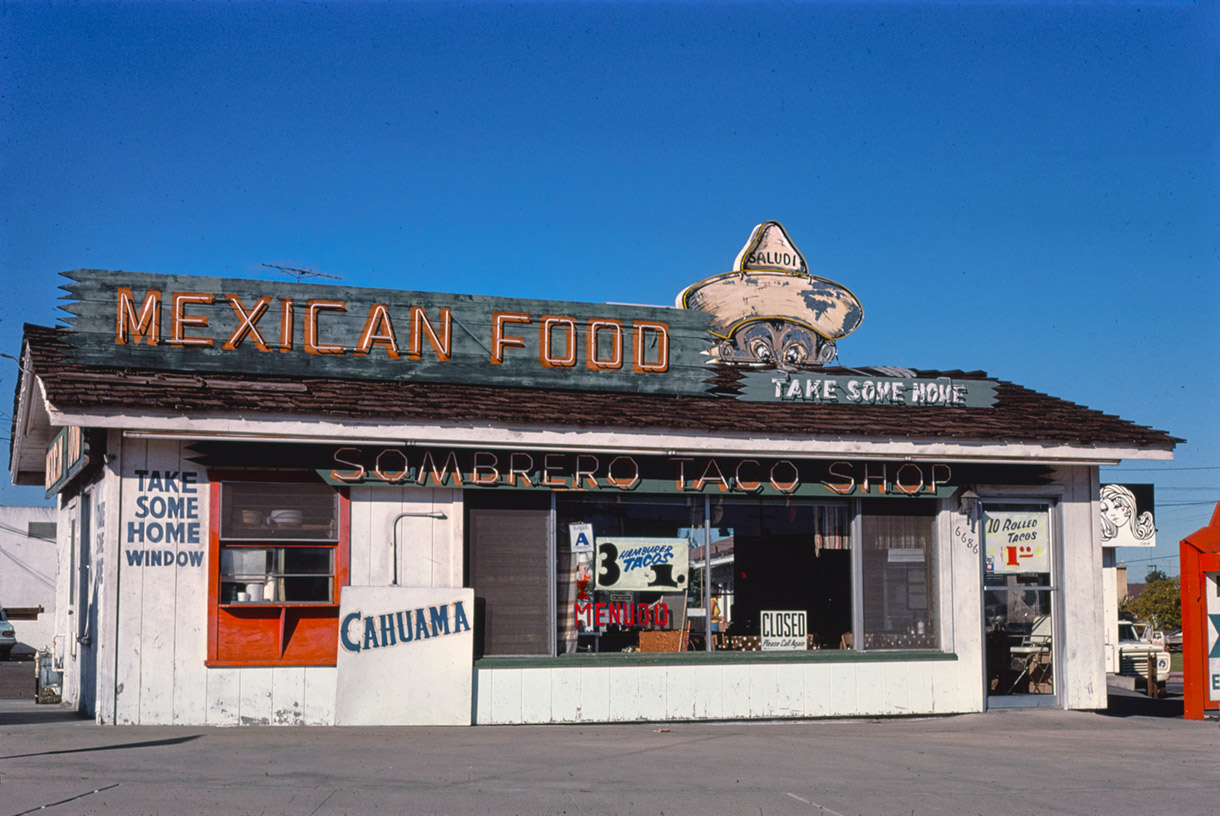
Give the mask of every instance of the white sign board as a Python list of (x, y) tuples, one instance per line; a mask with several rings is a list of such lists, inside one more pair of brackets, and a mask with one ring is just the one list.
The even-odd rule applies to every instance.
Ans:
[(687, 590), (689, 577), (689, 541), (684, 538), (597, 537), (596, 541), (597, 551), (594, 571), (596, 588), (600, 590), (673, 592)]
[(472, 716), (474, 596), (471, 588), (454, 587), (344, 587), (341, 598), (335, 720), (337, 725), (470, 725)]
[(572, 554), (592, 554), (594, 551), (594, 541), (592, 524), (584, 523), (574, 523), (569, 525), (569, 529), (571, 549)]
[(807, 616), (805, 610), (795, 611), (761, 611), (761, 649), (765, 651), (770, 650), (804, 650), (808, 648), (807, 639)]
[(1154, 547), (1156, 543), (1156, 530), (1153, 516), (1154, 506), (1154, 486), (1150, 484), (1104, 484), (1100, 487), (1099, 508), (1103, 547)]
[(986, 551), (986, 568), (989, 573), (1003, 574), (1008, 573), (1050, 572), (1049, 514), (1044, 510), (1023, 510), (987, 509), (984, 514), (983, 522)]

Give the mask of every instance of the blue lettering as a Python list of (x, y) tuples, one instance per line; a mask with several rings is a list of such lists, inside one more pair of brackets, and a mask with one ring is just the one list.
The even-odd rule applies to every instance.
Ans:
[(373, 617), (365, 617), (363, 649), (378, 648), (380, 645), (377, 639), (377, 633)]
[(149, 523), (146, 529), (147, 540), (152, 543), (160, 543), (164, 537), (164, 529), (163, 525), (155, 523)]
[(203, 555), (202, 551), (189, 551), (189, 562), (190, 566), (201, 566), (203, 561)]
[(357, 653), (362, 650), (359, 642), (351, 640), (348, 629), (351, 623), (360, 619), (361, 613), (357, 611), (348, 614), (344, 619), (340, 627), (340, 638), (341, 644), (345, 650)]
[(393, 615), (389, 614), (381, 614), (379, 618), (381, 638), (381, 644), (384, 646), (391, 646), (396, 644)]
[(145, 551), (139, 550), (127, 550), (126, 553), (129, 566), (142, 566), (145, 553)]
[(182, 493), (196, 494), (197, 490), (195, 486), (198, 480), (199, 473), (192, 471), (184, 471), (181, 473)]
[(184, 523), (180, 522), (179, 523), (169, 524), (165, 525), (165, 539), (166, 543), (183, 542), (185, 541)]
[(160, 471), (155, 470), (150, 473), (147, 490), (150, 491), (159, 491), (163, 490)]
[(439, 635), (443, 628), (443, 634), (450, 634), (450, 626), (447, 611), (447, 605), (444, 604), (438, 607), (430, 607), (429, 610), (431, 619), (432, 635), (435, 636)]
[(400, 611), (396, 613), (397, 629), (398, 635), (400, 642), (405, 643), (410, 642), (414, 637), (410, 611)]
[(166, 498), (159, 496), (154, 496), (149, 500), (148, 505), (150, 515), (154, 518), (160, 519), (165, 517), (166, 513)]
[(176, 562), (178, 567), (186, 566), (189, 562), (189, 557), (187, 552), (183, 551), (178, 551), (176, 558)]
[(137, 511), (135, 514), (135, 518), (146, 518), (148, 515), (148, 509), (147, 504), (148, 500), (148, 496), (138, 496), (136, 500)]
[(454, 605), (454, 629), (455, 633), (463, 631), (469, 631), (471, 628), (469, 623), (461, 601), (457, 601)]
[(128, 526), (128, 536), (129, 543), (143, 543), (145, 538), (144, 531), (144, 522), (133, 522), (129, 521)]
[(139, 490), (142, 492), (145, 488), (144, 481), (149, 472), (146, 470), (135, 470), (135, 474), (137, 475), (138, 479)]
[(146, 556), (146, 562), (147, 566), (162, 566), (162, 551), (156, 550), (152, 551), (147, 551)]
[(415, 609), (415, 627), (417, 636), (421, 639), (426, 639), (432, 636), (428, 630), (428, 622), (423, 609)]
[(177, 492), (176, 478), (178, 477), (178, 471), (168, 471), (164, 477), (164, 485), (163, 490), (168, 491)]
[(185, 506), (185, 499), (181, 498), (171, 498), (167, 500), (167, 513), (168, 517), (173, 518), (183, 517)]

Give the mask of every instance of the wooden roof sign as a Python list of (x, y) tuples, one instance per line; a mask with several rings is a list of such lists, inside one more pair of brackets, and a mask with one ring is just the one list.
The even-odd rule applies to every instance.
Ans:
[[(755, 227), (730, 271), (691, 285), (678, 296), (678, 308), (523, 299), (284, 282), (94, 270), (68, 272), (71, 361), (82, 365), (187, 372), (446, 383), (684, 396), (732, 396), (745, 401), (790, 401), (976, 408), (993, 405), (995, 382), (975, 380), (956, 382), (817, 380), (816, 373), (837, 357), (835, 342), (858, 329), (864, 314), (857, 297), (839, 283), (809, 274), (806, 261), (779, 222), (769, 221)], [(745, 374), (736, 390), (712, 381), (727, 368)]]
[(441, 382), (693, 395), (706, 393), (706, 314), (659, 307), (607, 305), (232, 279), (80, 270), (65, 275), (69, 278), (72, 360), (85, 364), (183, 371), (242, 372), (267, 375)]

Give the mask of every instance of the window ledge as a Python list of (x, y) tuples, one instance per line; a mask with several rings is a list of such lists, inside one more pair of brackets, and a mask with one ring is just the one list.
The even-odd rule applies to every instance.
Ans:
[(575, 653), (552, 657), (535, 656), (519, 657), (488, 657), (475, 660), (474, 668), (543, 668), (660, 665), (785, 664), (806, 663), (907, 662), (957, 660), (957, 655), (952, 652), (903, 650), (862, 652), (858, 651), (825, 649), (788, 652), (741, 651), (648, 653)]
[(234, 659), (230, 660), (210, 659), (203, 662), (206, 668), (256, 668), (279, 667), (335, 667), (337, 662), (333, 659), (327, 659), (311, 660), (307, 659), (277, 660)]

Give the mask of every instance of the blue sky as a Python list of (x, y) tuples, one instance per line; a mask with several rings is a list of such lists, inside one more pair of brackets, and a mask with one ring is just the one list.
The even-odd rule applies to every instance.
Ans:
[[(21, 323), (55, 321), (60, 271), (83, 267), (270, 278), (264, 262), (310, 268), (361, 286), (668, 305), (685, 285), (727, 269), (755, 223), (781, 220), (815, 272), (849, 286), (865, 305), (864, 325), (838, 346), (845, 364), (978, 370), (1187, 438), (1174, 461), (1103, 470), (1103, 480), (1151, 482), (1157, 486), (1159, 547), (1121, 551), (1139, 579), (1148, 563), (1176, 573), (1177, 540), (1205, 524), (1220, 493), (1220, 391), (1215, 374), (1220, 320), (1220, 3), (757, 3), (7, 3), (0, 5), (0, 275), (8, 294), (0, 306), (0, 353), (18, 354)], [(42, 491), (2, 486), (0, 502), (38, 503)], [(0, 357), (0, 393), (12, 394), (17, 364)]]

